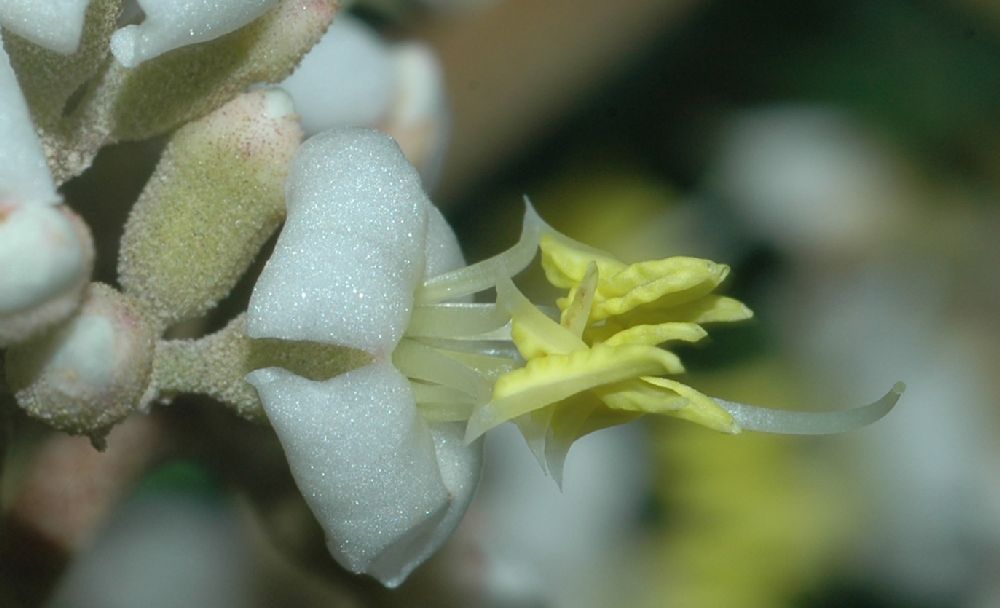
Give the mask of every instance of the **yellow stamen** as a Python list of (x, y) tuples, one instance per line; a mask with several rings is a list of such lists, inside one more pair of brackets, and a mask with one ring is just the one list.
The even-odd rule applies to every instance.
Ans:
[(542, 408), (587, 390), (629, 378), (666, 373), (681, 373), (683, 368), (678, 358), (673, 354), (658, 348), (642, 345), (611, 346), (600, 344), (593, 347), (563, 355), (546, 355), (529, 360), (526, 365), (499, 378), (494, 386), (493, 400), (476, 410), (470, 419), (465, 440), (471, 441), (493, 427), (533, 410)]

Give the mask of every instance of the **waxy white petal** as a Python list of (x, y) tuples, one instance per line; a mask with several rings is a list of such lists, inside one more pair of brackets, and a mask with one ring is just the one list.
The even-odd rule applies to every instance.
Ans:
[(7, 205), (0, 202), (0, 347), (24, 341), (36, 333), (70, 315), (77, 307), (90, 275), (94, 254), (92, 238), (86, 224), (66, 206), (30, 205)]
[(22, 37), (36, 44), (61, 54), (72, 54), (79, 46), (88, 0), (4, 0), (0, 5), (0, 25)]
[(421, 188), (420, 178), (391, 139), (371, 129), (345, 129), (325, 132), (308, 140), (298, 151), (289, 177), (286, 198), (289, 214), (274, 251), (254, 288), (248, 311), (247, 331), (250, 336), (313, 341), (355, 347), (379, 357), (389, 357), (408, 325), (414, 292), (424, 273), (428, 201)]
[(35, 204), (56, 204), (60, 202), (44, 153), (18, 82), (6, 52), (0, 44), (0, 204), (16, 205)]
[(85, 279), (89, 261), (89, 244), (81, 245), (78, 229), (69, 215), (60, 212), (61, 207), (27, 205), (16, 207), (8, 214), (0, 203), (0, 316), (16, 313), (39, 305), (60, 294), (76, 289)]
[(396, 560), (381, 559), (368, 572), (389, 587), (395, 587), (402, 583), (414, 569), (431, 557), (450, 537), (462, 519), (473, 497), (479, 482), (483, 456), (483, 442), (479, 441), (467, 446), (464, 442), (464, 425), (455, 423), (438, 423), (429, 426), (435, 449), (435, 453), (442, 481), (449, 494), (448, 506), (444, 514), (426, 535), (406, 548), (405, 552), (400, 548), (396, 548)]
[(146, 16), (141, 24), (123, 27), (114, 33), (111, 39), (111, 52), (122, 65), (129, 68), (135, 67), (141, 63), (182, 46), (209, 41), (234, 31), (254, 20), (276, 4), (278, 0), (138, 0), (139, 4)]
[(481, 446), (469, 450), (462, 446), (460, 430), (441, 425), (433, 434), (416, 410), (408, 380), (388, 363), (377, 362), (326, 381), (311, 381), (279, 368), (258, 369), (246, 378), (258, 391), (269, 419), (283, 445), (296, 483), (327, 535), (327, 546), (339, 563), (352, 572), (368, 572), (393, 587), (443, 543), (461, 517), (478, 479)]

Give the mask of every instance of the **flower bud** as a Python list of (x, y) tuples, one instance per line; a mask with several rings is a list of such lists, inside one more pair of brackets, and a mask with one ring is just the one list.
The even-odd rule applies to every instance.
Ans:
[(99, 442), (110, 427), (152, 398), (149, 388), (155, 345), (155, 336), (151, 324), (144, 318), (132, 299), (103, 284), (93, 283), (88, 289), (80, 312), (72, 320), (33, 340), (13, 347), (7, 351), (6, 362), (8, 382), (20, 407), (33, 417), (46, 422), (54, 428), (74, 434), (87, 434)]
[(5, 49), (0, 44), (0, 203), (11, 205), (31, 204), (40, 205), (55, 205), (61, 201), (49, 170), (44, 151), (37, 135), (28, 106), (22, 93), (19, 82)]
[(122, 241), (118, 274), (125, 291), (141, 300), (163, 326), (204, 314), (231, 290), (269, 236), (274, 232), (284, 215), (284, 185), (293, 153), (301, 140), (301, 130), (295, 118), (290, 98), (281, 90), (273, 89), (244, 94), (206, 117), (177, 131), (128, 219)]
[(32, 205), (13, 206), (0, 203), (0, 346), (20, 342), (40, 330), (68, 316), (78, 305), (81, 294), (88, 281), (93, 260), (93, 244), (89, 230), (84, 222), (66, 206)]

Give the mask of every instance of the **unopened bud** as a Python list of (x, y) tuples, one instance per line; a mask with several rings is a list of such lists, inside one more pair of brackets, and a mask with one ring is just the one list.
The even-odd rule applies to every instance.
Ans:
[(78, 306), (81, 294), (88, 281), (93, 261), (93, 245), (89, 230), (84, 222), (66, 206), (32, 205), (6, 205), (0, 202), (0, 347), (22, 341), (44, 328), (64, 319)]
[(200, 120), (177, 131), (128, 219), (122, 241), (118, 275), (126, 292), (137, 297), (164, 326), (202, 315), (227, 295), (284, 217), (284, 184), (293, 154), (301, 139), (301, 130), (294, 115), (290, 97), (276, 88), (245, 94)]
[(99, 441), (110, 427), (152, 398), (149, 388), (155, 345), (153, 329), (130, 298), (103, 284), (93, 283), (88, 289), (80, 312), (72, 320), (33, 340), (10, 348), (5, 356), (8, 382), (20, 406), (30, 415), (49, 424), (54, 428), (74, 434), (86, 434)]

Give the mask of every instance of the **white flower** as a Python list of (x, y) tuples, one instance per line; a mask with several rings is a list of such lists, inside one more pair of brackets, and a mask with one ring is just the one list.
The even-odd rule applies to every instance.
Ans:
[(348, 14), (338, 16), (317, 44), (306, 54), (293, 74), (280, 85), (293, 96), (306, 134), (311, 135), (328, 129), (350, 126), (363, 126), (379, 128), (394, 138), (409, 160), (420, 172), (426, 184), (434, 185), (439, 175), (447, 143), (450, 124), (442, 68), (432, 49), (421, 42), (388, 43), (362, 21)]
[[(779, 411), (709, 398), (677, 381), (658, 376), (682, 371), (676, 355), (655, 346), (666, 341), (704, 337), (699, 323), (746, 318), (748, 311), (736, 300), (709, 294), (729, 269), (702, 259), (672, 258), (627, 265), (552, 230), (528, 207), (520, 242), (496, 256), (464, 268), (455, 236), (422, 192), (418, 176), (391, 139), (374, 131), (347, 129), (326, 132), (306, 142), (295, 157), (285, 193), (289, 217), (251, 298), (246, 327), (250, 337), (326, 343), (364, 352), (370, 363), (327, 380), (306, 379), (282, 368), (260, 369), (248, 375), (284, 448), (298, 486), (326, 532), (330, 553), (350, 571), (370, 573), (393, 587), (441, 545), (460, 520), (477, 482), (481, 456), (478, 441), (484, 432), (508, 420), (518, 425), (542, 465), (558, 480), (571, 442), (590, 432), (646, 414), (673, 415), (730, 433), (740, 429), (797, 434), (836, 433), (872, 423), (892, 408), (903, 388), (899, 385), (874, 404), (850, 410), (824, 413)], [(547, 277), (557, 286), (570, 289), (560, 322), (529, 302), (509, 279), (529, 264), (540, 246)], [(498, 304), (443, 303), (495, 287)], [(654, 321), (655, 304), (675, 321)]]
[(396, 586), (446, 540), (461, 518), (477, 485), (481, 463), (481, 443), (463, 444), (464, 425), (448, 422), (427, 422), (419, 412), (409, 379), (394, 366), (392, 356), (410, 324), (415, 292), (425, 279), (464, 265), (455, 236), (420, 188), (420, 178), (391, 139), (372, 130), (349, 129), (325, 132), (305, 142), (295, 157), (287, 188), (288, 217), (273, 254), (258, 281), (248, 310), (247, 333), (253, 337), (318, 342), (349, 347), (368, 353), (372, 363), (327, 380), (310, 380), (280, 368), (260, 369), (248, 375), (283, 446), (297, 484), (326, 533), (329, 551), (347, 570), (370, 573), (389, 586)]

